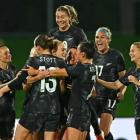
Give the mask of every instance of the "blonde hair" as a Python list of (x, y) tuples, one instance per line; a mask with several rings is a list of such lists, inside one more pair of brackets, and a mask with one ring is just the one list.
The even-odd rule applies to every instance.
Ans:
[(135, 42), (131, 45), (135, 45), (136, 47), (140, 49), (140, 42)]
[(54, 46), (52, 50), (53, 52), (53, 53), (57, 51), (59, 45), (63, 43), (63, 42), (56, 39), (54, 39), (53, 42), (53, 46)]
[(63, 5), (65, 6), (59, 6), (56, 11), (57, 12), (58, 11), (62, 11), (66, 12), (69, 17), (71, 18), (70, 23), (71, 24), (76, 23), (74, 24), (78, 24), (79, 23), (78, 19), (78, 15), (76, 10), (73, 6), (67, 5)]
[(30, 53), (30, 55), (28, 56), (33, 57), (38, 55), (36, 51), (35, 47), (32, 47)]

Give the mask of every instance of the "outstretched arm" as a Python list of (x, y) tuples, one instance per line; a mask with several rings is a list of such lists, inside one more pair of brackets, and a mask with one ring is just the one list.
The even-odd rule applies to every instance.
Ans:
[(108, 82), (101, 79), (97, 78), (97, 82), (102, 85), (108, 88), (117, 90), (123, 87), (124, 85), (118, 80), (117, 80), (114, 82)]
[(67, 77), (68, 75), (68, 74), (65, 68), (60, 68), (62, 69), (57, 68), (56, 70), (49, 70), (48, 73), (49, 71), (49, 76), (56, 77)]
[[(126, 93), (127, 86), (123, 85), (119, 90), (119, 91), (117, 95), (118, 99), (122, 100), (124, 97), (125, 92)], [(125, 75), (126, 71), (126, 70), (122, 71), (118, 73), (119, 74), (119, 78), (123, 77)]]
[(38, 75), (40, 72), (40, 76), (43, 75), (45, 79), (45, 77), (51, 77), (49, 76), (56, 77), (67, 77), (68, 75), (68, 74), (65, 68), (63, 68), (53, 67), (53, 70), (50, 66), (50, 68), (46, 70), (42, 70), (34, 69), (34, 68), (30, 66), (29, 65), (27, 69), (22, 69), (23, 71), (27, 71), (28, 73), (28, 75), (33, 76)]

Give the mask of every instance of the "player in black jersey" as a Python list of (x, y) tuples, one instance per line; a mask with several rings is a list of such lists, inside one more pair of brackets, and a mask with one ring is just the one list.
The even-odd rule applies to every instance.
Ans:
[[(15, 103), (14, 105), (15, 99), (15, 92), (13, 91), (9, 91), (11, 92), (6, 92), (4, 96), (0, 98), (0, 139), (3, 140), (12, 140), (13, 135), (14, 131), (15, 119)], [(10, 64), (11, 60), (11, 55), (9, 50), (5, 44), (1, 44), (0, 42), (0, 84), (4, 84), (8, 82), (14, 78), (16, 73), (16, 70), (14, 65)]]
[[(45, 79), (40, 80), (33, 83), (27, 95), (26, 100), (24, 104), (24, 111), (20, 119), (19, 123), (17, 127), (15, 136), (15, 140), (21, 140), (25, 139), (30, 132), (45, 131), (44, 135), (44, 139), (47, 140), (54, 140), (55, 134), (55, 132), (58, 126), (60, 115), (60, 109), (59, 96), (60, 88), (59, 83), (59, 79), (54, 77), (46, 78), (44, 77)], [(32, 67), (37, 69), (44, 70), (48, 68), (59, 67), (65, 67), (65, 61), (57, 57), (51, 55), (50, 51), (53, 47), (53, 40), (48, 38), (44, 35), (39, 35), (35, 40), (35, 46), (36, 50), (39, 55), (39, 56), (29, 58), (29, 59), (26, 64), (27, 65), (32, 66)], [(21, 84), (25, 81), (28, 74), (26, 71), (22, 71), (18, 78), (16, 79), (7, 86), (1, 89), (7, 90), (16, 89), (20, 88)]]
[[(53, 47), (52, 51), (51, 51), (53, 55), (63, 59), (65, 60), (66, 55), (67, 51), (67, 47), (65, 43), (66, 42), (62, 42), (56, 39), (54, 39), (53, 42)], [(38, 81), (38, 77), (40, 79), (42, 77), (42, 73), (38, 73), (38, 75), (34, 76), (28, 76), (27, 79), (26, 83), (23, 83), (23, 90), (28, 93), (28, 91), (31, 87), (34, 82)], [(32, 134), (27, 136), (29, 137), (25, 139), (28, 140), (26, 139), (34, 140), (32, 139), (39, 140), (37, 139), (41, 140), (45, 139), (43, 137), (43, 132), (33, 132), (35, 133), (30, 133)], [(36, 51), (36, 49), (37, 48), (33, 47), (30, 52), (30, 56), (28, 57), (33, 57), (38, 55)], [(63, 87), (63, 83), (62, 81), (64, 80), (60, 80), (60, 84), (61, 92), (65, 89), (63, 89), (64, 85)], [(59, 139), (59, 134), (58, 136), (56, 132), (56, 138), (55, 140)]]
[[(70, 94), (71, 96), (71, 91), (72, 79), (70, 75), (69, 74), (69, 78), (68, 76), (65, 81), (66, 87), (66, 89), (63, 98), (61, 98), (61, 101), (62, 104), (63, 105), (61, 109), (62, 111), (63, 106), (64, 106), (66, 114), (69, 112), (68, 109), (68, 104), (67, 106), (69, 99)], [(102, 137), (101, 131), (99, 127), (97, 117), (93, 107), (91, 105), (90, 107), (90, 111), (92, 115), (92, 120), (93, 120), (92, 124), (94, 127), (94, 129), (96, 137), (97, 140), (103, 140), (103, 135)], [(77, 48), (76, 50), (76, 48), (72, 48), (69, 50), (69, 54), (67, 58), (67, 62), (69, 66), (76, 64), (75, 58)], [(63, 119), (61, 115), (61, 117), (62, 119), (61, 122), (65, 127), (65, 116), (63, 116)], [(63, 52), (63, 53), (56, 53), (59, 54), (64, 54), (64, 52), (62, 50), (64, 49), (59, 49), (56, 51)], [(61, 136), (60, 134), (60, 138), (61, 140)], [(62, 48), (62, 47), (63, 46), (59, 47)], [(62, 100), (66, 100), (64, 101), (62, 101)], [(54, 50), (53, 51), (54, 53)], [(29, 69), (28, 70), (29, 72)], [(62, 134), (63, 136), (63, 133)]]
[[(58, 130), (56, 132), (56, 140), (61, 140), (62, 138), (62, 137), (64, 130), (65, 126), (64, 123), (63, 123), (66, 117), (65, 118), (64, 103), (64, 97), (65, 93), (64, 95), (65, 89), (65, 78), (61, 78), (60, 83), (60, 87), (61, 91), (60, 96), (60, 104), (61, 108), (60, 119)], [(57, 43), (56, 44), (53, 50), (52, 49), (52, 53), (53, 55), (63, 59), (66, 60), (67, 50), (67, 43), (60, 41), (59, 41), (55, 39), (53, 40)]]
[[(125, 72), (125, 66), (124, 59), (121, 53), (117, 50), (109, 47), (109, 44), (111, 40), (111, 35), (112, 35), (109, 29), (105, 27), (101, 27), (97, 29), (95, 36), (95, 42), (97, 51), (95, 53), (93, 57), (94, 63), (96, 67), (98, 77), (107, 81), (114, 81), (123, 76)], [(105, 136), (105, 140), (113, 140), (113, 137), (111, 133), (110, 134), (110, 129), (113, 119), (115, 116), (116, 109), (118, 101), (117, 93), (126, 91), (124, 87), (121, 91), (109, 89), (102, 86), (98, 84), (96, 84), (95, 89), (96, 87), (96, 92), (97, 94), (95, 99), (93, 99), (93, 104), (95, 108), (97, 113), (100, 117), (100, 126), (103, 131), (104, 131)]]
[(116, 82), (111, 82), (111, 81), (109, 82), (99, 79), (97, 81), (104, 86), (105, 86), (112, 89), (117, 89), (115, 90), (119, 89), (125, 85), (125, 86), (132, 85), (133, 89), (134, 89), (135, 99), (135, 129), (137, 137), (137, 140), (140, 140), (140, 42), (135, 42), (131, 45), (130, 50), (130, 54), (129, 52), (131, 59), (131, 61), (134, 62), (135, 66), (134, 66), (128, 70), (127, 71), (125, 75), (121, 78), (120, 79), (115, 81)]
[(77, 59), (80, 61), (74, 66), (68, 67), (66, 72), (66, 69), (63, 69), (55, 71), (49, 71), (50, 75), (57, 76), (68, 76), (68, 75), (72, 77), (72, 90), (70, 95), (69, 104), (69, 114), (67, 120), (67, 128), (63, 138), (65, 140), (65, 139), (68, 140), (72, 139), (79, 140), (85, 139), (86, 134), (90, 127), (90, 110), (88, 104), (88, 99), (87, 101), (88, 96), (91, 92), (94, 86), (95, 79), (96, 73), (94, 64), (92, 64), (92, 58), (94, 50), (93, 45), (87, 42), (82, 42), (84, 43), (80, 43), (77, 49)]
[(73, 47), (77, 47), (79, 43), (83, 41), (87, 41), (87, 37), (83, 30), (82, 29), (78, 27), (73, 25), (74, 23), (78, 23), (78, 19), (76, 9), (75, 11), (74, 7), (67, 5), (63, 5), (65, 6), (59, 6), (56, 11), (56, 22), (58, 26), (58, 27), (55, 28), (51, 30), (49, 34), (57, 39), (61, 41), (66, 41), (68, 46), (68, 48)]

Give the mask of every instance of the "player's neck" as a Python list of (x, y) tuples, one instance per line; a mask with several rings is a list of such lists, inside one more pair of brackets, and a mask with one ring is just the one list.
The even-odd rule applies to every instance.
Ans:
[(140, 62), (137, 62), (136, 65), (137, 68), (140, 68)]
[(62, 28), (60, 28), (58, 29), (62, 32), (68, 31), (70, 27), (70, 24)]
[(83, 64), (91, 64), (92, 63), (92, 59), (85, 59), (80, 62)]
[(51, 54), (50, 51), (46, 50), (45, 50), (40, 54), (46, 54), (50, 55)]
[(99, 50), (98, 53), (101, 54), (105, 54), (109, 51), (109, 47), (104, 50)]
[(6, 70), (8, 67), (8, 63), (0, 62), (0, 68)]

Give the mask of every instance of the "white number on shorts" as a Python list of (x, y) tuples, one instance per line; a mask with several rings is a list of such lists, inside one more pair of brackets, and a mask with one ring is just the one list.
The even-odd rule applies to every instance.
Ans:
[(116, 100), (114, 100), (108, 99), (108, 108), (114, 109), (112, 108), (115, 106), (116, 102)]

